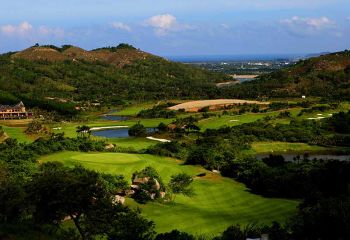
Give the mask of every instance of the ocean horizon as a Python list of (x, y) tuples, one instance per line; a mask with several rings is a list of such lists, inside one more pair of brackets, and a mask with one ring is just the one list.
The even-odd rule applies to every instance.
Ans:
[(167, 59), (172, 61), (181, 62), (211, 62), (232, 61), (260, 61), (266, 60), (268, 61), (284, 59), (287, 60), (295, 59), (304, 58), (309, 54), (247, 54), (243, 55), (198, 55), (176, 56), (163, 56)]

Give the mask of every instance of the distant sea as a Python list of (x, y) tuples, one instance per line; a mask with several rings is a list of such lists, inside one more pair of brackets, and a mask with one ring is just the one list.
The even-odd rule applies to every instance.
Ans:
[(164, 57), (172, 61), (183, 62), (187, 63), (200, 62), (220, 62), (241, 61), (260, 61), (267, 60), (265, 61), (278, 60), (292, 60), (304, 58), (308, 54), (263, 54), (259, 55), (207, 55), (185, 56), (166, 56)]

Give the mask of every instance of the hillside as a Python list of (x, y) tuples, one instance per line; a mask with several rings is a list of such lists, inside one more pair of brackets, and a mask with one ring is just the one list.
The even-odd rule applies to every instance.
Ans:
[(344, 51), (325, 55), (300, 61), (295, 65), (285, 69), (272, 73), (260, 76), (257, 80), (247, 82), (237, 85), (232, 88), (230, 94), (233, 94), (237, 96), (254, 97), (260, 96), (275, 97), (301, 97), (302, 95), (311, 96), (316, 96), (341, 99), (350, 99), (350, 51)]
[(123, 100), (135, 100), (139, 101), (155, 99), (196, 98), (209, 98), (218, 94), (215, 83), (229, 78), (223, 74), (214, 73), (164, 59), (139, 50), (127, 44), (120, 44), (119, 46), (96, 49), (91, 51), (68, 45), (60, 47), (52, 46), (34, 46), (19, 52), (0, 55), (0, 102), (13, 103), (22, 100), (29, 106), (39, 106), (43, 108), (50, 108), (54, 105), (61, 104), (74, 106), (89, 102), (98, 102), (106, 105)]
[(59, 61), (78, 61), (99, 62), (103, 62), (111, 64), (121, 68), (127, 64), (131, 64), (135, 61), (140, 60), (145, 60), (148, 58), (156, 58), (156, 56), (150, 54), (145, 52), (140, 51), (129, 45), (125, 44), (122, 44), (114, 48), (110, 47), (102, 48), (90, 51), (87, 51), (81, 48), (69, 45), (65, 45), (60, 48), (55, 46), (50, 45), (46, 46), (34, 46), (24, 50), (16, 53), (11, 56), (12, 59), (22, 59), (30, 61), (47, 61), (53, 63)]
[(286, 97), (317, 96), (336, 99), (350, 99), (350, 52), (346, 51), (324, 55), (299, 62), (295, 65), (285, 69), (261, 76), (257, 80), (249, 81), (226, 88), (217, 88), (216, 83), (230, 80), (229, 76), (200, 69), (192, 66), (170, 61), (160, 57), (141, 51), (127, 44), (121, 44), (115, 47), (106, 47), (89, 51), (69, 45), (65, 45), (61, 47), (51, 46), (34, 46), (19, 52), (0, 55), (0, 103), (16, 103), (22, 100), (29, 107), (38, 107), (49, 110), (55, 110), (65, 115), (73, 115), (77, 113), (75, 106), (86, 107), (94, 102), (103, 105), (108, 105), (128, 100), (144, 101), (146, 100), (183, 99), (244, 98), (254, 99), (274, 97)]

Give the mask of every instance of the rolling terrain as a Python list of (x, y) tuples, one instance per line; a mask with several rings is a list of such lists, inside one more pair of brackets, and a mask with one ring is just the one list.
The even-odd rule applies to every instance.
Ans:
[(15, 103), (21, 100), (29, 107), (37, 107), (48, 110), (54, 110), (64, 115), (73, 115), (77, 113), (75, 107), (86, 109), (93, 106), (120, 104), (124, 101), (134, 100), (139, 102), (154, 99), (207, 98), (216, 94), (216, 88), (215, 83), (230, 78), (222, 74), (214, 73), (187, 65), (170, 61), (136, 49), (128, 45), (122, 44), (117, 47), (104, 48), (88, 51), (72, 46), (64, 46), (60, 48), (53, 46), (34, 46), (19, 52), (0, 55), (0, 103)]
[(268, 74), (262, 75), (256, 79), (219, 89), (215, 84), (232, 80), (232, 77), (222, 73), (212, 72), (188, 65), (169, 61), (163, 58), (144, 52), (126, 44), (121, 44), (116, 47), (107, 47), (89, 51), (70, 45), (65, 45), (61, 47), (51, 46), (34, 46), (22, 51), (0, 55), (0, 103), (16, 103), (22, 100), (29, 107), (38, 107), (49, 111), (53, 110), (63, 116), (73, 116), (97, 106), (121, 105), (131, 101), (139, 103), (152, 100), (182, 99), (183, 100), (231, 98), (258, 100), (276, 98), (300, 97), (304, 95), (308, 97), (319, 97), (337, 99), (350, 99), (350, 55), (349, 51), (334, 53), (299, 61), (296, 65)]
[(342, 52), (332, 53), (300, 61), (296, 65), (268, 74), (262, 75), (255, 80), (242, 83), (231, 88), (232, 92), (230, 93), (237, 96), (256, 97), (258, 96), (263, 97), (280, 97), (284, 98), (288, 97), (315, 96), (328, 98), (345, 99), (350, 99), (350, 51), (344, 51)]
[[(232, 180), (206, 170), (198, 166), (183, 165), (181, 161), (169, 158), (140, 154), (108, 153), (93, 153), (63, 152), (42, 157), (38, 162), (59, 161), (69, 166), (73, 166), (79, 164), (87, 168), (96, 170), (100, 172), (125, 175), (126, 180), (130, 178), (133, 172), (140, 170), (147, 166), (152, 166), (158, 171), (165, 182), (169, 181), (171, 175), (183, 172), (192, 175), (195, 179), (193, 185), (196, 196), (192, 197), (177, 196), (174, 203), (161, 203), (153, 202), (143, 205), (139, 205), (131, 199), (127, 199), (127, 205), (134, 207), (140, 207), (144, 216), (156, 222), (157, 232), (165, 232), (173, 229), (177, 229), (197, 234), (213, 234), (221, 232), (233, 223), (247, 224), (251, 222), (255, 222), (261, 224), (268, 224), (274, 221), (283, 221), (294, 213), (298, 202), (294, 200), (287, 200), (270, 198), (266, 198), (250, 193), (244, 185)], [(199, 173), (207, 173), (204, 177), (194, 177)]]

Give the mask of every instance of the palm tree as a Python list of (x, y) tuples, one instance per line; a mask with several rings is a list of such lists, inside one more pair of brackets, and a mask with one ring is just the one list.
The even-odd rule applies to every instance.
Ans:
[[(90, 138), (91, 134), (91, 128), (89, 126), (85, 125), (81, 126), (78, 126), (76, 131), (78, 135), (78, 137), (89, 138)], [(87, 133), (87, 137), (86, 135)]]

